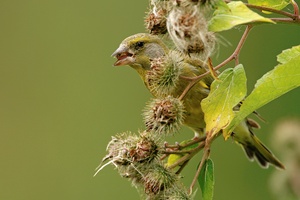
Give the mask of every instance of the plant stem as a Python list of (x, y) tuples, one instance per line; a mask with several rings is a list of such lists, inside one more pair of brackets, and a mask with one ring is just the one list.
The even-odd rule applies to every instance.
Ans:
[(212, 135), (209, 133), (207, 133), (207, 137), (205, 142), (204, 151), (202, 158), (199, 165), (197, 169), (197, 171), (189, 188), (189, 194), (192, 194), (192, 191), (197, 181), (199, 175), (204, 164), (209, 157), (210, 155), (210, 147), (212, 143), (217, 137), (221, 135), (220, 133), (214, 134), (216, 135)]
[(194, 137), (192, 141), (191, 139), (191, 141), (184, 144), (180, 144), (176, 143), (175, 145), (170, 145), (167, 143), (164, 144), (165, 148), (171, 148), (182, 149), (184, 148), (192, 145), (206, 140), (206, 136), (202, 136), (204, 137), (195, 138)]
[[(175, 167), (180, 165), (180, 167), (176, 173), (179, 174), (183, 169), (191, 158), (195, 155), (201, 150), (203, 149), (204, 145), (204, 141), (206, 140), (206, 136), (202, 136), (204, 137), (195, 138), (189, 142), (182, 145), (181, 145), (177, 143), (174, 145), (170, 145), (166, 143), (165, 143), (164, 147), (166, 150), (161, 152), (164, 154), (161, 158), (161, 160), (165, 159), (168, 155), (173, 154), (187, 154), (185, 155), (170, 166), (169, 167), (170, 169), (175, 168)], [(198, 143), (200, 144), (195, 148), (188, 150), (179, 151), (182, 149), (192, 145)], [(176, 149), (174, 150), (168, 150), (166, 149)]]
[(171, 165), (167, 167), (170, 169), (172, 169), (186, 162), (187, 161), (188, 161), (201, 150), (204, 148), (205, 144), (205, 142), (201, 142), (197, 147), (191, 150), (185, 155), (179, 159), (174, 163)]
[(287, 12), (280, 10), (275, 9), (267, 7), (255, 5), (247, 3), (244, 3), (247, 7), (255, 9), (262, 11), (266, 11), (274, 13), (288, 17), (294, 19), (295, 17), (295, 15), (288, 12)]
[(294, 20), (295, 19), (285, 18), (268, 18), (275, 22), (280, 23), (291, 23), (295, 24), (295, 23), (297, 21), (299, 22), (297, 23), (296, 24), (299, 25), (300, 25), (300, 19)]
[[(198, 83), (199, 80), (205, 76), (211, 73), (210, 72), (210, 71), (207, 72), (199, 76), (195, 77), (191, 77), (188, 79), (192, 82), (189, 82), (188, 86), (187, 86), (181, 95), (181, 96), (177, 99), (182, 100), (191, 88), (197, 83)], [(185, 78), (183, 77), (182, 77), (180, 78)]]
[(167, 151), (162, 151), (163, 154), (169, 154), (167, 155), (174, 154), (185, 154), (193, 152), (194, 149), (190, 149), (188, 150), (181, 150)]
[(214, 70), (211, 58), (209, 58), (208, 61), (208, 67), (211, 74), (216, 81), (218, 78), (218, 73)]
[(297, 3), (293, 0), (290, 2), (294, 9), (294, 13), (290, 13), (285, 11), (279, 10), (273, 8), (269, 8), (267, 7), (261, 6), (245, 3), (246, 6), (250, 8), (256, 9), (262, 11), (266, 11), (274, 13), (288, 17), (289, 18), (270, 18), (271, 20), (275, 22), (290, 23), (295, 23), (300, 24), (299, 7)]
[(293, 0), (291, 0), (291, 3), (294, 9), (294, 15), (297, 16), (298, 16), (298, 20), (300, 20), (299, 11), (299, 7), (297, 3)]
[[(236, 60), (235, 64), (237, 65), (239, 62), (238, 58), (239, 56), (240, 51), (244, 44), (249, 33), (253, 26), (251, 25), (247, 25), (245, 30), (235, 50), (232, 54), (231, 56), (230, 56), (225, 60), (217, 66), (213, 68), (213, 71), (216, 71), (233, 60)], [(196, 77), (185, 77), (183, 76), (179, 77), (187, 80), (190, 80), (190, 82), (183, 92), (179, 98), (179, 100), (182, 100), (188, 92), (195, 84), (199, 82), (199, 80), (208, 75), (212, 73), (209, 71), (206, 72)]]
[(198, 167), (195, 175), (189, 188), (189, 194), (192, 194), (193, 189), (197, 181), (199, 175), (204, 164), (209, 157), (210, 153), (210, 142), (207, 141), (204, 148), (205, 149), (202, 158)]
[(205, 150), (200, 163), (198, 167), (197, 171), (189, 188), (189, 192), (187, 193), (192, 194), (193, 189), (197, 181), (198, 177), (205, 162), (209, 157), (210, 153), (210, 149), (205, 149)]
[(248, 35), (249, 35), (249, 33), (253, 26), (251, 25), (247, 25), (245, 30), (235, 50), (229, 57), (213, 69), (217, 70), (219, 69), (230, 62), (230, 61), (235, 60), (236, 60), (236, 66), (239, 63), (238, 58), (239, 58), (239, 54), (246, 40)]

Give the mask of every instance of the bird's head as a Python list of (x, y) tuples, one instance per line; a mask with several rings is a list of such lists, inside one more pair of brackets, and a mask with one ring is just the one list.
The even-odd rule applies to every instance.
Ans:
[(141, 33), (130, 36), (122, 41), (119, 47), (112, 55), (118, 59), (114, 64), (114, 66), (119, 66), (128, 65), (136, 69), (140, 74), (150, 69), (151, 61), (152, 60), (163, 56), (167, 53), (168, 49), (159, 37), (152, 35), (144, 33)]

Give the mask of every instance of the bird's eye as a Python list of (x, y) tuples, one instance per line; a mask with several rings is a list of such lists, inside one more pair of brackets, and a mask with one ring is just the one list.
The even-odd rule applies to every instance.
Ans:
[(144, 46), (144, 42), (140, 41), (141, 42), (137, 42), (135, 48), (138, 49), (142, 48)]

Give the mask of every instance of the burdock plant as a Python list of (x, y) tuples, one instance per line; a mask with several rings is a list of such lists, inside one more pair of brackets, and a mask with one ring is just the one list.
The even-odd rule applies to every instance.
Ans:
[[(126, 132), (113, 136), (107, 147), (107, 154), (103, 160), (106, 164), (98, 166), (96, 174), (108, 164), (113, 164), (121, 176), (127, 178), (141, 193), (142, 199), (169, 200), (194, 199), (194, 188), (198, 181), (203, 199), (208, 200), (213, 199), (214, 179), (213, 163), (210, 158), (212, 142), (221, 135), (226, 139), (231, 138), (243, 147), (249, 159), (256, 159), (261, 166), (266, 168), (270, 163), (278, 168), (284, 169), (283, 165), (253, 133), (253, 128), (260, 128), (256, 122), (246, 117), (252, 113), (257, 114), (256, 110), (271, 101), (300, 85), (300, 45), (283, 51), (277, 58), (278, 65), (259, 79), (252, 92), (247, 96), (246, 74), (244, 68), (239, 59), (240, 52), (253, 26), (264, 23), (273, 24), (278, 23), (300, 24), (299, 7), (295, 1), (280, 0), (276, 1), (270, 0), (249, 0), (249, 4), (239, 1), (207, 0), (150, 0), (150, 9), (145, 19), (147, 31), (151, 34), (137, 34), (124, 40), (113, 55), (118, 59), (114, 66), (129, 65), (137, 71), (148, 89), (154, 97), (146, 106), (143, 112), (145, 130), (137, 133)], [(226, 59), (214, 67), (211, 56), (217, 43), (216, 36), (218, 32), (229, 30), (238, 27), (245, 26), (245, 31), (233, 53)], [(187, 189), (181, 182), (183, 170), (194, 156), (202, 150), (203, 154), (191, 183)], [(171, 144), (161, 142), (168, 136), (178, 132), (183, 123), (195, 131), (195, 137), (179, 143)], [(234, 59), (235, 67), (219, 72), (219, 70)], [(262, 17), (267, 13), (273, 13), (280, 17)], [(171, 41), (171, 45), (165, 46), (164, 39)], [(289, 4), (293, 9), (283, 10)]]

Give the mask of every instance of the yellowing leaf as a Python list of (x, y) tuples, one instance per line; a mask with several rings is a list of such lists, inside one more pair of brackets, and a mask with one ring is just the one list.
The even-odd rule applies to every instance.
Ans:
[[(262, 6), (275, 9), (280, 10), (286, 7), (291, 1), (289, 0), (248, 0), (249, 3), (254, 5), (261, 6)], [(269, 13), (268, 11), (267, 13)]]
[(213, 135), (219, 132), (220, 130), (225, 128), (231, 122), (235, 115), (234, 114), (233, 109), (244, 97), (246, 93), (246, 76), (242, 65), (239, 65), (234, 68), (226, 69), (219, 77), (219, 79), (214, 81), (211, 86), (211, 91), (207, 98), (204, 99), (201, 103), (202, 108), (204, 113), (205, 113), (206, 131)]
[[(230, 124), (224, 131), (223, 134), (227, 137), (241, 121), (254, 111), (273, 100), (293, 89), (300, 86), (300, 59), (299, 46), (283, 51), (283, 53), (278, 56), (278, 60), (283, 63), (277, 66), (272, 70), (264, 75), (261, 79), (258, 80), (253, 91), (245, 100), (240, 108), (240, 111), (236, 113), (234, 120)], [(295, 102), (295, 106), (297, 106), (297, 102)]]
[(218, 32), (231, 29), (232, 28), (238, 25), (257, 22), (261, 22), (274, 23), (272, 20), (263, 17), (249, 9), (243, 2), (239, 1), (233, 1), (227, 4), (228, 7), (222, 6), (217, 7), (212, 18), (209, 23), (209, 30), (214, 32)]

